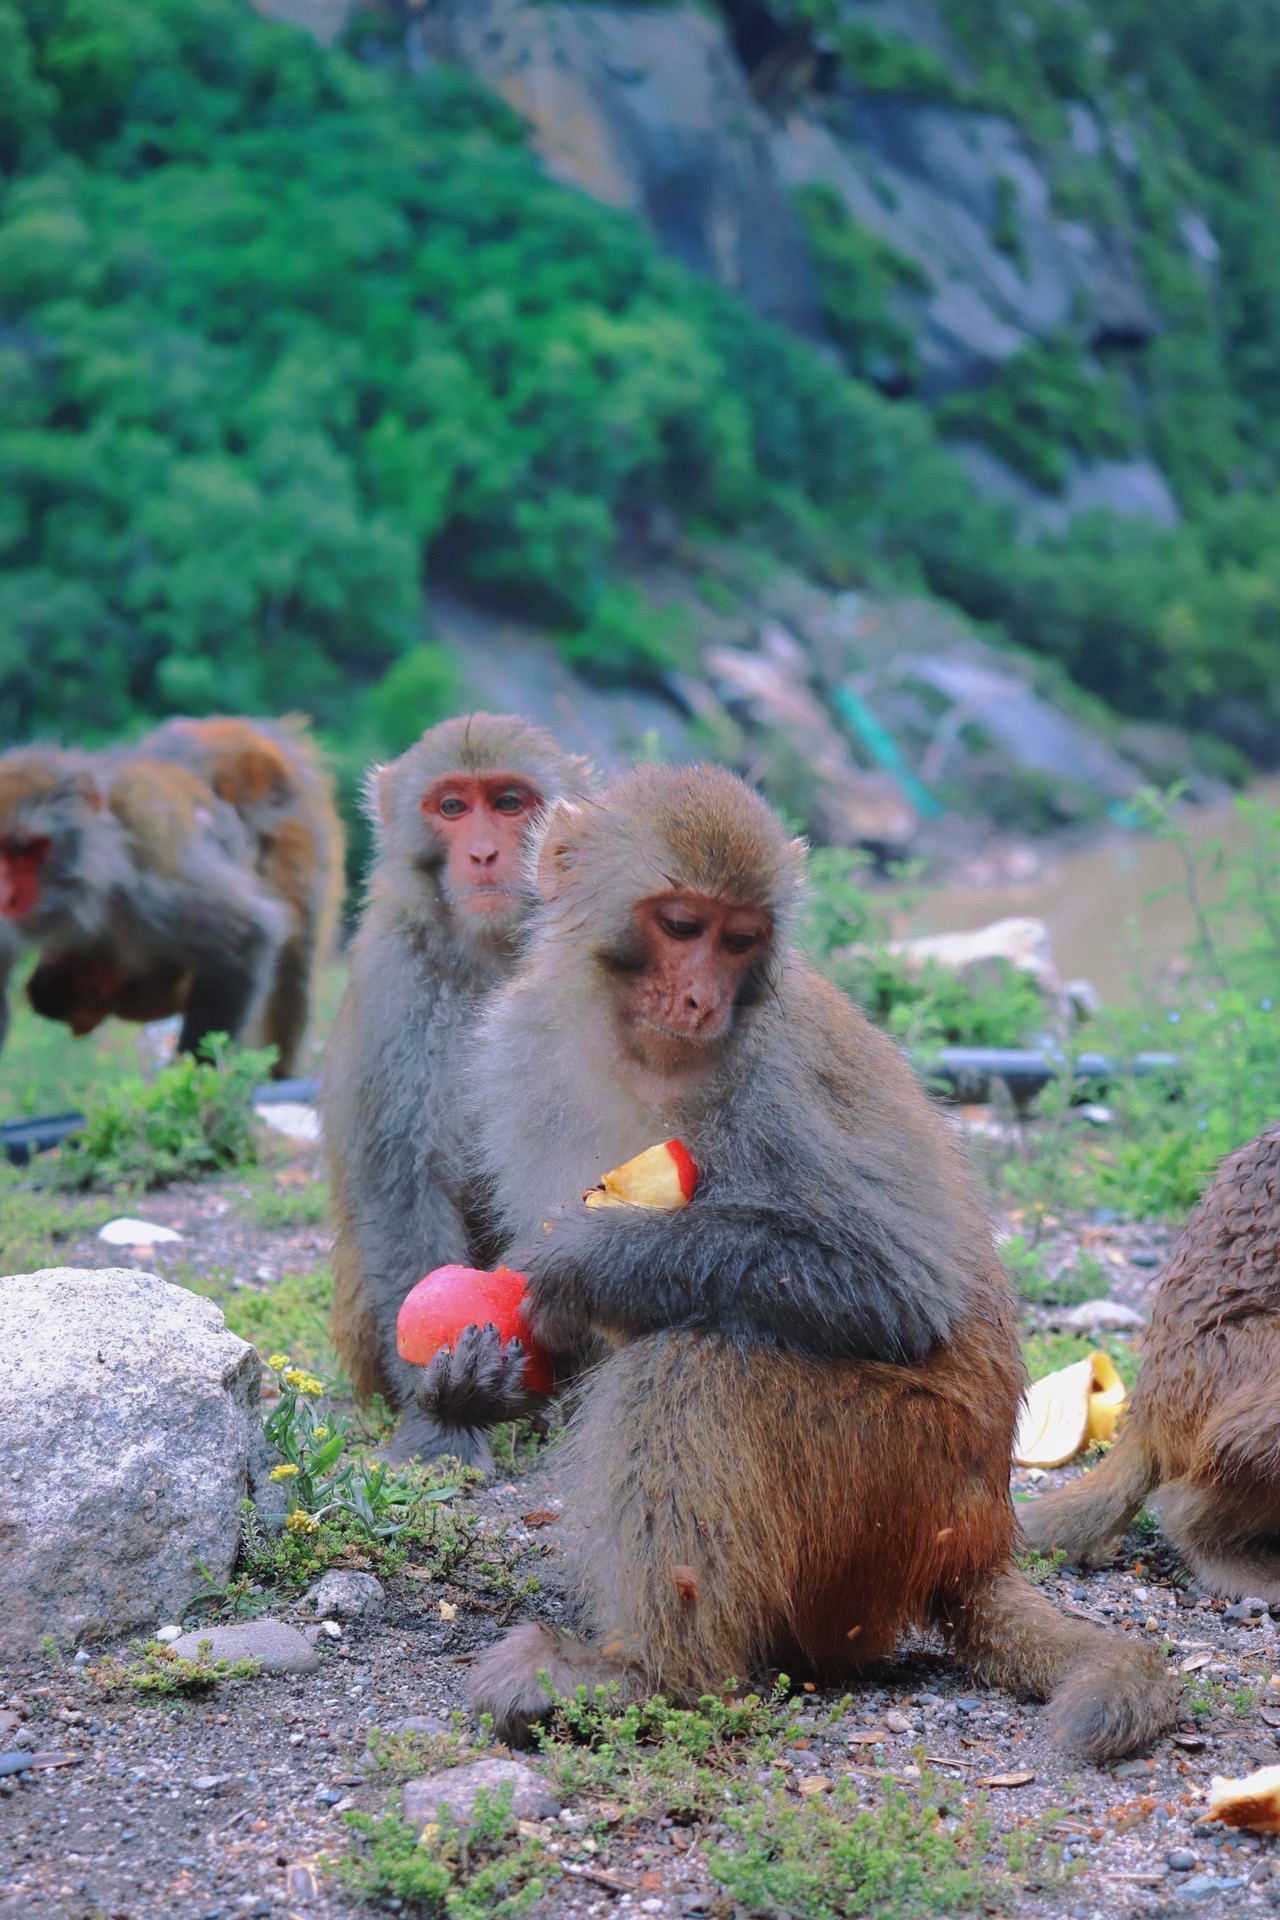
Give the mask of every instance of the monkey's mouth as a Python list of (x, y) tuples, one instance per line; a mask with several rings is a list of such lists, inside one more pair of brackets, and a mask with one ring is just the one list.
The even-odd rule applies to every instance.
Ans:
[(505, 883), (481, 884), (455, 892), (455, 905), (466, 912), (482, 918), (496, 917), (511, 911), (518, 897), (514, 889)]
[(682, 1047), (695, 1047), (709, 1046), (726, 1038), (732, 1026), (732, 1011), (728, 1011), (696, 1029), (668, 1023), (655, 1015), (635, 1015), (635, 1025), (645, 1029), (667, 1044)]

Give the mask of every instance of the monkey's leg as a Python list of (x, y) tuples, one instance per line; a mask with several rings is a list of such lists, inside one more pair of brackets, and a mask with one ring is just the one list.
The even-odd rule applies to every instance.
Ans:
[(1099, 1567), (1110, 1558), (1122, 1533), (1159, 1480), (1159, 1470), (1147, 1444), (1140, 1412), (1136, 1409), (1115, 1447), (1085, 1475), (1017, 1508), (1019, 1526), (1025, 1545), (1039, 1552), (1062, 1551), (1071, 1565)]
[(802, 1544), (784, 1516), (777, 1485), (795, 1474), (783, 1440), (753, 1413), (751, 1362), (730, 1344), (711, 1336), (665, 1333), (636, 1340), (605, 1360), (588, 1378), (563, 1460), (566, 1526), (589, 1643), (525, 1628), (509, 1636), (477, 1663), (472, 1702), (517, 1736), (550, 1708), (550, 1696), (537, 1679), (540, 1667), (550, 1672), (553, 1690), (617, 1681), (630, 1698), (655, 1690), (683, 1701), (754, 1675), (786, 1622)]
[(963, 1595), (938, 1604), (939, 1623), (954, 1630), (955, 1646), (978, 1681), (1050, 1702), (1049, 1715), (1057, 1743), (1097, 1764), (1107, 1764), (1158, 1737), (1178, 1716), (1181, 1686), (1169, 1677), (1155, 1649), (1061, 1614), (1012, 1567), (990, 1574)]
[(292, 1078), (297, 1068), (299, 1054), (309, 1021), (313, 964), (309, 943), (298, 937), (292, 937), (283, 944), (276, 958), (275, 974), (262, 1018), (263, 1044), (276, 1046), (278, 1058), (272, 1070), (272, 1079)]

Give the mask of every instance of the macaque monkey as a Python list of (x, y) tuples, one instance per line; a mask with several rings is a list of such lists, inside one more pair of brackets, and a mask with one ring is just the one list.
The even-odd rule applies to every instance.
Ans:
[(1100, 1566), (1114, 1553), (1123, 1530), (1155, 1490), (1164, 1531), (1203, 1589), (1216, 1595), (1280, 1600), (1280, 1130), (1279, 1123), (1223, 1161), (1212, 1184), (1179, 1235), (1157, 1293), (1138, 1383), (1118, 1441), (1095, 1469), (1020, 1509), (1021, 1528), (1030, 1545), (1061, 1548), (1071, 1563)]
[(278, 1048), (277, 1077), (291, 1072), (309, 1011), (312, 971), (333, 936), (342, 882), (342, 839), (328, 783), (299, 729), (230, 720), (169, 723), (136, 748), (92, 755), (32, 747), (0, 756), (0, 920), (8, 929), (0, 960), (5, 975), (23, 944), (41, 950), (27, 989), (32, 1008), (84, 1035), (108, 1016), (147, 1021), (182, 1014), (180, 1049), (193, 1052), (211, 1031)]
[[(419, 1410), (413, 1394), (419, 1370), (400, 1360), (396, 1348), (396, 1318), (405, 1295), (425, 1273), (445, 1263), (487, 1264), (487, 1253), (468, 1169), (470, 1155), (462, 1092), (481, 1000), (514, 969), (528, 907), (520, 856), (528, 824), (545, 802), (586, 792), (587, 763), (564, 752), (550, 734), (519, 719), (478, 713), (437, 724), (394, 763), (373, 770), (367, 792), (377, 843), (363, 919), (351, 947), (349, 976), (324, 1066), (324, 1113), (335, 1227), (333, 1324), (336, 1349), (360, 1400), (378, 1393), (405, 1415), (395, 1447), (396, 1458), (452, 1453), (485, 1469), (491, 1461), (482, 1418), (447, 1436)], [(487, 1380), (509, 1405), (510, 1371), (493, 1341), (476, 1334), (440, 1363), (448, 1376), (464, 1371), (473, 1400)]]
[(248, 833), (254, 867), (265, 887), (288, 908), (289, 928), (276, 956), (270, 991), (262, 1015), (261, 1041), (279, 1050), (272, 1077), (289, 1078), (295, 1073), (311, 1013), (316, 975), (333, 949), (344, 888), (344, 834), (336, 808), (333, 785), (300, 720), (271, 721), (218, 717), (171, 720), (139, 742), (135, 751), (146, 758), (175, 762), (200, 776), (220, 800), (232, 807)]
[[(531, 1335), (556, 1354), (602, 1336), (610, 1351), (584, 1378), (560, 1481), (586, 1638), (531, 1624), (516, 1629), (479, 1661), (472, 1696), (501, 1739), (520, 1740), (558, 1694), (615, 1681), (626, 1699), (656, 1689), (685, 1702), (771, 1664), (836, 1682), (889, 1653), (908, 1629), (940, 1625), (979, 1680), (1047, 1698), (1059, 1739), (1092, 1760), (1110, 1760), (1156, 1735), (1175, 1715), (1177, 1694), (1154, 1651), (1060, 1614), (1015, 1570), (1008, 1466), (1024, 1375), (1010, 1295), (963, 1158), (901, 1056), (788, 942), (804, 854), (758, 797), (724, 770), (644, 767), (616, 780), (591, 807), (550, 806), (529, 852), (542, 902), (523, 967), (485, 1012), (472, 1068), (474, 1124), (511, 1264), (529, 1277)], [(581, 1191), (653, 1143), (676, 1136), (701, 1170), (695, 1195), (683, 1211), (586, 1207)], [(463, 1389), (434, 1396), (444, 1419), (469, 1417)]]

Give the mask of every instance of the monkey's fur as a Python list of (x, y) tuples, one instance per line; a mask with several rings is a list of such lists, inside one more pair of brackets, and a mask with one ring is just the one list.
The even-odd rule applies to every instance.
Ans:
[(109, 1015), (137, 1021), (183, 1014), (179, 1047), (190, 1052), (213, 1030), (278, 1048), (277, 1077), (293, 1070), (309, 1011), (313, 970), (333, 937), (342, 880), (342, 837), (329, 785), (299, 727), (217, 720), (171, 722), (136, 748), (90, 755), (37, 746), (0, 756), (0, 846), (49, 842), (39, 868), (39, 899), (31, 912), (11, 923), (0, 957), (5, 976), (22, 945), (36, 944), (41, 954), (27, 989), (34, 1010), (86, 1034)]
[(1096, 1468), (1021, 1509), (1020, 1519), (1027, 1542), (1043, 1550), (1058, 1547), (1076, 1564), (1101, 1565), (1114, 1553), (1120, 1535), (1150, 1494), (1159, 1489), (1159, 1511), (1165, 1532), (1204, 1590), (1231, 1598), (1254, 1596), (1280, 1601), (1280, 1129), (1279, 1123), (1223, 1161), (1212, 1184), (1181, 1232), (1161, 1281), (1145, 1343), (1141, 1374), (1117, 1443)]
[[(493, 1715), (497, 1737), (518, 1741), (550, 1705), (539, 1671), (561, 1692), (615, 1680), (628, 1698), (656, 1688), (685, 1701), (779, 1661), (790, 1671), (837, 1681), (887, 1653), (910, 1627), (940, 1623), (979, 1680), (1045, 1698), (1062, 1741), (1093, 1760), (1109, 1760), (1155, 1735), (1174, 1717), (1176, 1697), (1154, 1653), (1059, 1614), (1013, 1568), (1009, 1463), (1023, 1374), (1010, 1296), (961, 1155), (896, 1049), (787, 944), (803, 853), (758, 798), (722, 770), (641, 768), (613, 784), (598, 807), (552, 810), (538, 831), (537, 870), (545, 899), (524, 968), (486, 1013), (475, 1076), (483, 1153), (514, 1264), (529, 1275), (533, 1331), (541, 1339), (603, 1334), (614, 1349), (586, 1379), (564, 1456), (565, 1515), (587, 1640), (525, 1625), (488, 1652), (475, 1671), (474, 1706)], [(775, 939), (745, 988), (728, 1042), (680, 1072), (636, 1069), (616, 1012), (631, 968), (635, 903), (679, 889), (769, 911)], [(604, 1170), (672, 1134), (683, 1140), (701, 1169), (697, 1193), (683, 1212), (584, 1208), (578, 1196)]]
[(479, 1002), (512, 971), (519, 947), (525, 906), (500, 921), (473, 924), (454, 914), (443, 886), (443, 849), (420, 809), (422, 794), (445, 774), (521, 773), (546, 801), (586, 791), (587, 763), (564, 752), (549, 733), (520, 719), (478, 713), (438, 724), (393, 764), (373, 770), (366, 796), (377, 845), (361, 925), (351, 945), (348, 981), (327, 1052), (323, 1096), (335, 1238), (333, 1323), (335, 1346), (359, 1399), (378, 1393), (406, 1415), (395, 1451), (400, 1455), (452, 1452), (484, 1467), (488, 1444), (479, 1432), (444, 1436), (415, 1404), (416, 1369), (398, 1359), (395, 1320), (406, 1293), (430, 1269), (449, 1262), (489, 1265), (467, 1172), (469, 1161), (461, 1096)]
[(270, 892), (287, 906), (288, 930), (276, 956), (270, 992), (262, 1017), (262, 1040), (279, 1050), (273, 1078), (293, 1076), (310, 1018), (316, 975), (333, 950), (344, 889), (344, 835), (329, 774), (321, 764), (301, 719), (272, 720), (173, 719), (139, 742), (137, 752), (144, 757), (178, 763), (198, 774), (221, 800), (233, 808), (248, 833), (255, 869)]

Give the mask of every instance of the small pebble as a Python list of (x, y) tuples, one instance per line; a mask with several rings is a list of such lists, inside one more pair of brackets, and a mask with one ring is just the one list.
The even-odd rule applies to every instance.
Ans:
[(31, 1752), (22, 1751), (0, 1752), (0, 1778), (23, 1772), (33, 1765)]
[(336, 1640), (342, 1638), (342, 1627), (337, 1621), (330, 1619), (320, 1622), (320, 1632), (331, 1639)]
[(335, 1789), (318, 1789), (315, 1796), (318, 1803), (328, 1806), (336, 1806), (343, 1797), (342, 1793)]
[(887, 1730), (895, 1734), (904, 1735), (912, 1731), (912, 1724), (906, 1715), (895, 1709), (886, 1713), (883, 1718), (883, 1722)]
[(1176, 1848), (1166, 1854), (1166, 1863), (1173, 1872), (1192, 1872), (1199, 1864), (1198, 1856), (1191, 1850), (1184, 1848)]
[(154, 1637), (157, 1641), (167, 1644), (177, 1640), (182, 1636), (183, 1629), (179, 1625), (168, 1623), (158, 1627)]
[(81, 1669), (89, 1664), (90, 1656), (85, 1650), (82, 1649), (77, 1651), (73, 1657), (72, 1664), (76, 1669)]

